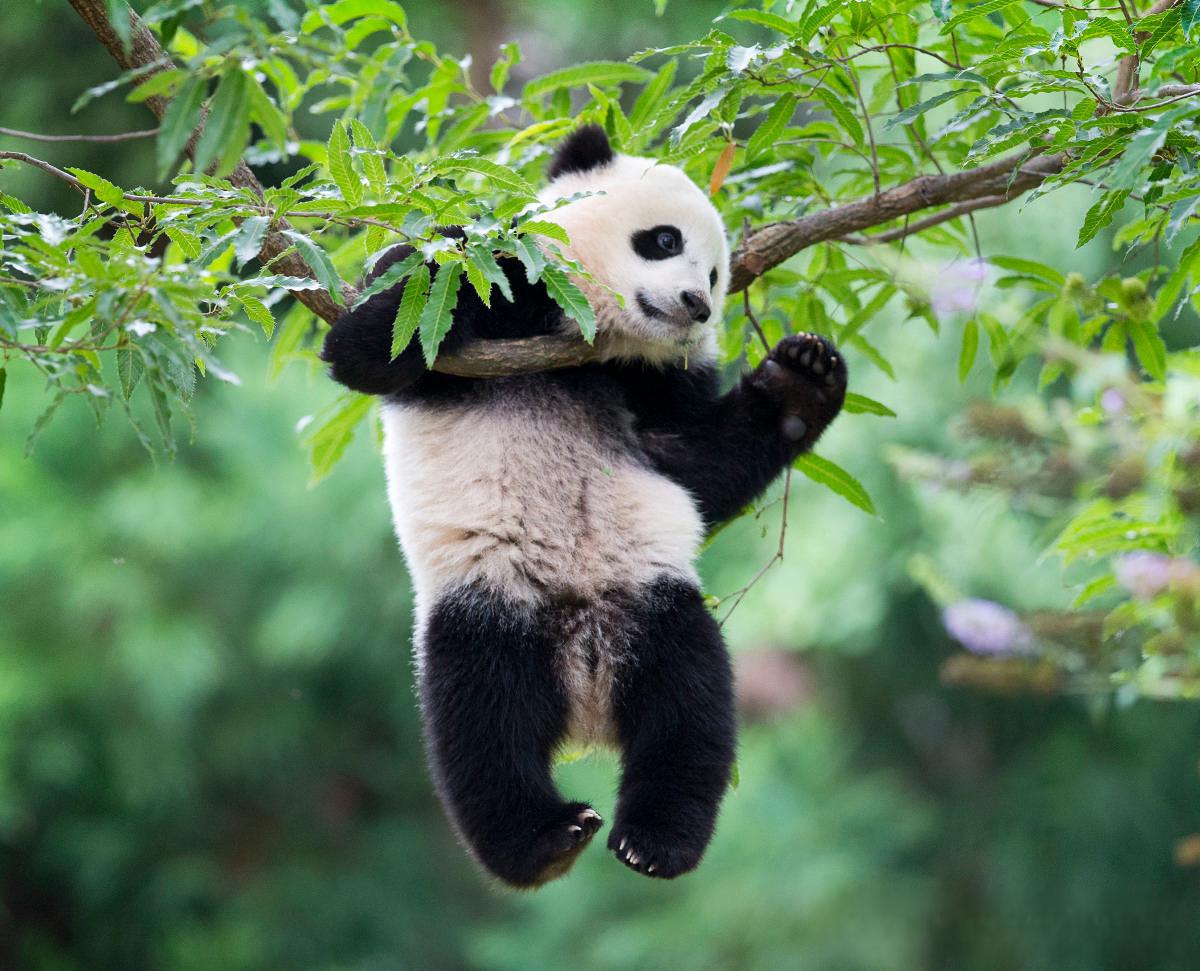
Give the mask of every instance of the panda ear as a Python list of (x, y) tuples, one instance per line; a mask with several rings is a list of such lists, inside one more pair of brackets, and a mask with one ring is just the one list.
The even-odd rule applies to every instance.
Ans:
[(571, 134), (559, 148), (548, 170), (548, 176), (551, 181), (566, 173), (577, 172), (585, 172), (612, 162), (615, 156), (604, 129), (594, 123), (581, 127)]

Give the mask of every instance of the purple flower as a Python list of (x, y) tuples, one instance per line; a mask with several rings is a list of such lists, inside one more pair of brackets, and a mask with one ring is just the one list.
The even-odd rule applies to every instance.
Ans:
[(1031, 648), (1032, 634), (1013, 611), (995, 602), (979, 599), (967, 599), (954, 603), (943, 611), (943, 623), (948, 632), (967, 649), (977, 654), (998, 655), (1024, 652)]
[(987, 275), (987, 263), (977, 259), (954, 262), (939, 274), (933, 286), (930, 299), (933, 309), (940, 315), (973, 309), (981, 286)]
[(1126, 408), (1126, 399), (1120, 390), (1110, 387), (1101, 394), (1100, 401), (1101, 406), (1105, 413), (1111, 417), (1115, 417), (1123, 414)]
[(1172, 558), (1162, 554), (1145, 551), (1137, 551), (1117, 557), (1113, 564), (1114, 572), (1118, 583), (1139, 599), (1148, 600), (1167, 588), (1172, 579), (1173, 565)]

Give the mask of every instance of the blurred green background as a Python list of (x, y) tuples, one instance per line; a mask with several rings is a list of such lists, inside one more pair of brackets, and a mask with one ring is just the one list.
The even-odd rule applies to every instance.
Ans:
[[(711, 851), (699, 871), (672, 884), (647, 881), (619, 866), (596, 841), (568, 878), (529, 896), (490, 887), (454, 843), (424, 772), (410, 668), (410, 588), (391, 534), (376, 443), (361, 435), (332, 477), (313, 490), (295, 426), (334, 395), (324, 376), (294, 367), (269, 386), (262, 341), (246, 335), (227, 355), (244, 384), (202, 383), (191, 438), (173, 463), (154, 462), (120, 422), (99, 429), (81, 403), (71, 401), (25, 459), (24, 439), (44, 403), (37, 374), (13, 368), (0, 421), (0, 968), (327, 969), (939, 969), (1194, 969), (1200, 962), (1200, 872), (1176, 862), (1176, 843), (1200, 829), (1199, 713), (1194, 707), (985, 695), (941, 685), (938, 666), (956, 651), (909, 565), (920, 554), (963, 592), (1034, 610), (1069, 603), (1058, 563), (1037, 560), (1046, 539), (997, 496), (925, 491), (896, 479), (883, 457), (889, 444), (950, 451), (965, 401), (988, 393), (987, 375), (956, 381), (957, 333), (940, 342), (922, 324), (897, 320), (877, 332), (904, 380), (894, 385), (860, 365), (852, 385), (895, 408), (900, 418), (841, 420), (823, 451), (864, 478), (881, 509), (878, 521), (800, 479), (794, 482), (786, 559), (755, 586), (725, 627), (739, 667), (743, 724), (739, 787), (729, 796)], [(673, 3), (656, 19), (648, 2), (483, 2), (411, 6), (414, 33), (485, 62), (503, 39), (522, 41), (525, 75), (701, 34), (719, 6)], [(141, 108), (110, 96), (73, 119), (66, 110), (82, 89), (113, 76), (111, 62), (64, 2), (6, 4), (0, 56), (9, 84), (0, 125), (49, 132), (130, 130), (151, 124)], [(1112, 259), (1104, 240), (1077, 252), (1063, 194), (979, 216), (985, 246), (1093, 275)], [(736, 591), (769, 559), (777, 542), (779, 504), (724, 531), (706, 553), (702, 571), (711, 593)], [(0, 136), (0, 144), (103, 173), (123, 184), (152, 181), (151, 143), (39, 145)], [(595, 756), (560, 768), (563, 788), (610, 811), (617, 770), (611, 757)], [(36, 205), (75, 205), (59, 185), (35, 172), (5, 170), (4, 185)]]

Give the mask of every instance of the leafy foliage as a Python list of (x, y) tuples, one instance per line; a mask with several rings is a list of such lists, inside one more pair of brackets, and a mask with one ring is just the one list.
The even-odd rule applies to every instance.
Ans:
[[(199, 374), (238, 380), (219, 360), (222, 337), (253, 328), (272, 338), (271, 372), (298, 360), (313, 366), (319, 327), (291, 294), (320, 288), (342, 303), (344, 283), (400, 241), (440, 267), (430, 286), (423, 263), (405, 260), (378, 283), (414, 282), (393, 326), (393, 352), (418, 339), (428, 363), (434, 362), (464, 282), (486, 301), (511, 298), (495, 257), (515, 255), (591, 340), (596, 323), (559, 248), (565, 241), (535, 196), (548, 155), (559, 138), (582, 121), (601, 124), (619, 150), (657, 154), (710, 188), (727, 224), (735, 230), (822, 212), (943, 171), (969, 182), (978, 167), (1002, 161), (1015, 180), (1038, 155), (1060, 160), (1028, 198), (1083, 184), (1092, 200), (1065, 213), (1081, 244), (1108, 238), (1140, 265), (1088, 282), (1015, 253), (992, 253), (980, 241), (970, 211), (953, 206), (917, 220), (883, 211), (869, 231), (807, 248), (757, 279), (748, 298), (730, 300), (720, 340), (727, 365), (756, 365), (767, 345), (798, 328), (830, 335), (843, 347), (857, 375), (875, 372), (901, 385), (921, 377), (898, 372), (878, 327), (898, 309), (949, 339), (960, 332), (959, 378), (985, 367), (1001, 391), (1029, 361), (1044, 392), (1087, 416), (1091, 354), (1126, 362), (1129, 399), (1181, 402), (1152, 459), (1161, 484), (1179, 476), (1200, 422), (1188, 397), (1198, 338), (1188, 323), (1200, 305), (1200, 244), (1196, 237), (1200, 49), (1194, 47), (1195, 4), (1175, 4), (1137, 18), (1101, 4), (816, 2), (731, 9), (698, 39), (521, 78), (521, 52), (506, 43), (482, 87), (469, 65), (412, 34), (404, 8), (391, 0), (349, 0), (300, 6), (277, 0), (258, 18), (242, 7), (165, 1), (142, 11), (175, 58), (168, 70), (136, 69), (83, 93), (78, 108), (123, 89), (130, 101), (169, 97), (154, 155), (171, 188), (126, 190), (96, 172), (72, 170), (85, 204), (78, 214), (36, 213), (10, 195), (0, 195), (0, 366), (33, 366), (45, 377), (49, 405), (31, 429), (35, 437), (68, 397), (82, 397), (101, 420), (115, 403), (148, 448), (152, 440), (132, 402), (145, 397), (162, 445), (169, 450)], [(1084, 485), (1055, 548), (1072, 557), (1106, 557), (1135, 548), (1195, 557), (1195, 516), (1172, 489), (1123, 509), (1093, 505)], [(317, 475), (327, 473), (370, 408), (349, 399), (316, 419), (306, 431)], [(1104, 637), (1144, 624), (1191, 647), (1197, 637), (1185, 609), (1164, 610), (1158, 621), (1123, 601)], [(856, 477), (827, 458), (809, 457), (798, 468), (868, 512), (875, 504)], [(312, 279), (280, 272), (260, 248), (277, 232), (312, 271)], [(252, 166), (281, 166), (261, 197), (228, 178), (243, 156)], [(1158, 526), (1113, 546), (1092, 519), (1114, 529), (1124, 516)], [(846, 410), (873, 420), (892, 414), (889, 405), (860, 396)], [(446, 223), (464, 227), (461, 240), (438, 235)], [(1003, 193), (977, 201), (981, 208), (1006, 202)], [(184, 148), (199, 125), (191, 163)]]

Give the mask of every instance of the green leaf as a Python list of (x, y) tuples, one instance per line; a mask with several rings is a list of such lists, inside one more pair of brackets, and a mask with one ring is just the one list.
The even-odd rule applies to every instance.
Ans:
[(491, 304), (491, 296), (492, 282), (482, 268), (472, 260), (468, 260), (465, 264), (466, 275), (469, 281), (484, 305), (490, 308)]
[(309, 485), (314, 485), (328, 475), (344, 453), (352, 438), (357, 427), (370, 413), (372, 400), (369, 396), (352, 393), (340, 397), (328, 411), (328, 416), (315, 421), (305, 433), (305, 441), (309, 449), (312, 473)]
[(419, 251), (415, 251), (407, 257), (390, 266), (370, 283), (359, 295), (353, 306), (355, 310), (377, 293), (383, 292), (398, 284), (420, 264), (424, 262), (422, 255)]
[(142, 375), (144, 368), (141, 355), (135, 348), (127, 346), (118, 349), (116, 357), (118, 374), (123, 398), (128, 401), (131, 397)]
[(796, 31), (798, 24), (789, 21), (778, 15), (751, 9), (733, 11), (724, 15), (720, 19), (733, 19), (763, 26), (789, 37)]
[(1180, 23), (1186, 39), (1190, 42), (1192, 41), (1191, 32), (1200, 22), (1200, 0), (1184, 0), (1180, 16)]
[(539, 220), (529, 220), (517, 226), (517, 233), (533, 233), (551, 238), (565, 245), (569, 245), (570, 240), (566, 230), (561, 226), (555, 223)]
[(513, 302), (513, 295), (510, 283), (507, 276), (499, 265), (491, 249), (484, 246), (472, 246), (469, 250), (469, 257), (484, 273), (494, 286), (498, 287), (508, 302)]
[(1123, 206), (1129, 194), (1129, 189), (1107, 191), (1089, 210), (1085, 216), (1079, 234), (1077, 242), (1077, 248), (1088, 242), (1103, 228), (1108, 225)]
[(673, 82), (677, 69), (677, 62), (669, 59), (640, 93), (630, 113), (629, 122), (634, 131), (639, 131), (645, 127), (661, 106)]
[(250, 102), (250, 111), (252, 119), (260, 125), (267, 137), (282, 152), (287, 150), (288, 137), (287, 120), (256, 78), (251, 75), (248, 79)]
[(327, 164), (331, 174), (343, 197), (351, 206), (358, 206), (362, 201), (364, 193), (362, 183), (358, 175), (354, 170), (350, 153), (350, 138), (343, 123), (335, 122), (327, 147)]
[(528, 282), (533, 283), (537, 281), (546, 263), (545, 256), (538, 246), (526, 238), (518, 236), (513, 239), (515, 254), (524, 266)]
[(407, 20), (405, 12), (401, 5), (390, 0), (338, 0), (336, 2), (316, 7), (308, 11), (301, 23), (301, 33), (309, 34), (324, 26), (328, 22), (339, 26), (352, 19), (368, 16), (382, 17), (402, 28), (406, 26)]
[(269, 307), (257, 298), (247, 294), (239, 294), (238, 298), (248, 318), (261, 327), (266, 337), (270, 339), (274, 331), (275, 325), (274, 317)]
[(960, 383), (965, 382), (974, 364), (977, 354), (979, 343), (979, 325), (977, 320), (973, 317), (967, 321), (964, 330), (961, 349), (958, 362), (958, 376)]
[[(74, 175), (82, 184), (91, 190), (97, 199), (106, 204), (118, 208), (126, 209), (130, 206), (125, 202), (124, 193), (122, 189), (100, 176), (82, 169), (73, 167), (68, 167), (67, 171)], [(134, 205), (134, 211), (139, 211), (138, 207)]]
[(585, 340), (590, 344), (594, 341), (596, 330), (596, 321), (594, 313), (585, 296), (561, 267), (551, 264), (543, 269), (541, 277), (551, 297), (563, 310), (568, 317), (576, 321)]
[(862, 127), (855, 113), (832, 92), (826, 88), (822, 87), (815, 90), (813, 94), (821, 100), (830, 111), (841, 127), (849, 135), (856, 145), (861, 148), (864, 143), (864, 135)]
[(531, 197), (536, 196), (537, 191), (530, 183), (517, 173), (506, 167), (484, 158), (469, 156), (467, 157), (445, 157), (437, 160), (434, 167), (436, 171), (442, 172), (463, 170), (482, 175), (494, 184), (503, 189)]
[(127, 101), (133, 103), (143, 102), (149, 98), (158, 95), (165, 95), (187, 76), (187, 72), (177, 68), (170, 68), (155, 73), (132, 90), (126, 97)]
[(845, 396), (843, 410), (848, 413), (871, 414), (886, 417), (896, 417), (896, 413), (884, 404), (868, 397), (854, 392), (848, 392)]
[(124, 53), (128, 56), (131, 50), (132, 29), (130, 11), (124, 0), (107, 0), (106, 4), (108, 19), (110, 24), (121, 43)]
[(943, 25), (940, 32), (944, 34), (949, 32), (960, 25), (981, 16), (993, 13), (1018, 2), (1018, 0), (984, 0), (984, 2), (972, 6), (953, 17)]
[(162, 119), (156, 143), (156, 150), (159, 179), (165, 178), (178, 161), (180, 155), (198, 123), (205, 94), (205, 85), (201, 78), (193, 76), (186, 80), (168, 106)]
[(561, 88), (581, 87), (590, 84), (602, 85), (629, 82), (645, 82), (653, 76), (647, 69), (629, 63), (613, 61), (593, 61), (552, 72), (532, 80), (525, 85), (522, 95), (523, 100), (531, 100)]
[(207, 172), (215, 162), (214, 174), (222, 175), (230, 170), (241, 156), (249, 137), (249, 105), (246, 76), (240, 68), (233, 68), (223, 76), (214, 98), (195, 152), (194, 163), (196, 172)]
[(950, 18), (952, 9), (952, 0), (931, 0), (931, 8), (934, 15), (940, 21), (945, 22)]
[(424, 310), (427, 304), (431, 274), (428, 264), (420, 263), (405, 285), (403, 293), (394, 321), (390, 356), (393, 361), (407, 348), (418, 328)]
[(452, 262), (440, 267), (431, 289), (429, 299), (420, 316), (419, 328), (421, 345), (427, 365), (431, 367), (436, 359), (438, 348), (453, 323), (453, 310), (456, 305), (463, 267), (460, 262)]
[(1155, 379), (1160, 381), (1165, 380), (1167, 371), (1167, 348), (1156, 328), (1150, 323), (1143, 321), (1130, 321), (1128, 325), (1130, 337), (1139, 360), (1147, 372)]
[(295, 231), (285, 231), (284, 233), (296, 246), (298, 252), (313, 272), (321, 287), (327, 291), (334, 302), (341, 306), (344, 302), (341, 281), (328, 255), (308, 237)]
[(899, 112), (887, 121), (884, 127), (888, 129), (911, 122), (929, 110), (950, 100), (964, 93), (970, 93), (971, 88), (959, 88), (943, 91), (926, 100), (913, 105)]
[(872, 516), (878, 516), (874, 503), (863, 485), (843, 468), (835, 463), (814, 453), (809, 453), (798, 457), (792, 465), (811, 480), (824, 486)]
[(796, 99), (795, 95), (788, 93), (780, 97), (768, 112), (766, 116), (751, 136), (747, 145), (747, 160), (751, 161), (773, 148), (795, 113)]
[(353, 119), (350, 124), (355, 144), (362, 152), (360, 156), (369, 185), (375, 194), (381, 196), (387, 192), (387, 176), (383, 159), (377, 154), (378, 146), (369, 129), (359, 119)]
[(1060, 272), (1044, 264), (1032, 260), (1020, 258), (1003, 256), (993, 256), (988, 258), (988, 262), (998, 267), (1018, 273), (1040, 278), (1055, 284), (1060, 287), (1065, 283), (1065, 279)]
[(258, 256), (270, 222), (269, 217), (263, 216), (254, 216), (244, 220), (231, 241), (234, 248), (235, 257), (239, 266)]

